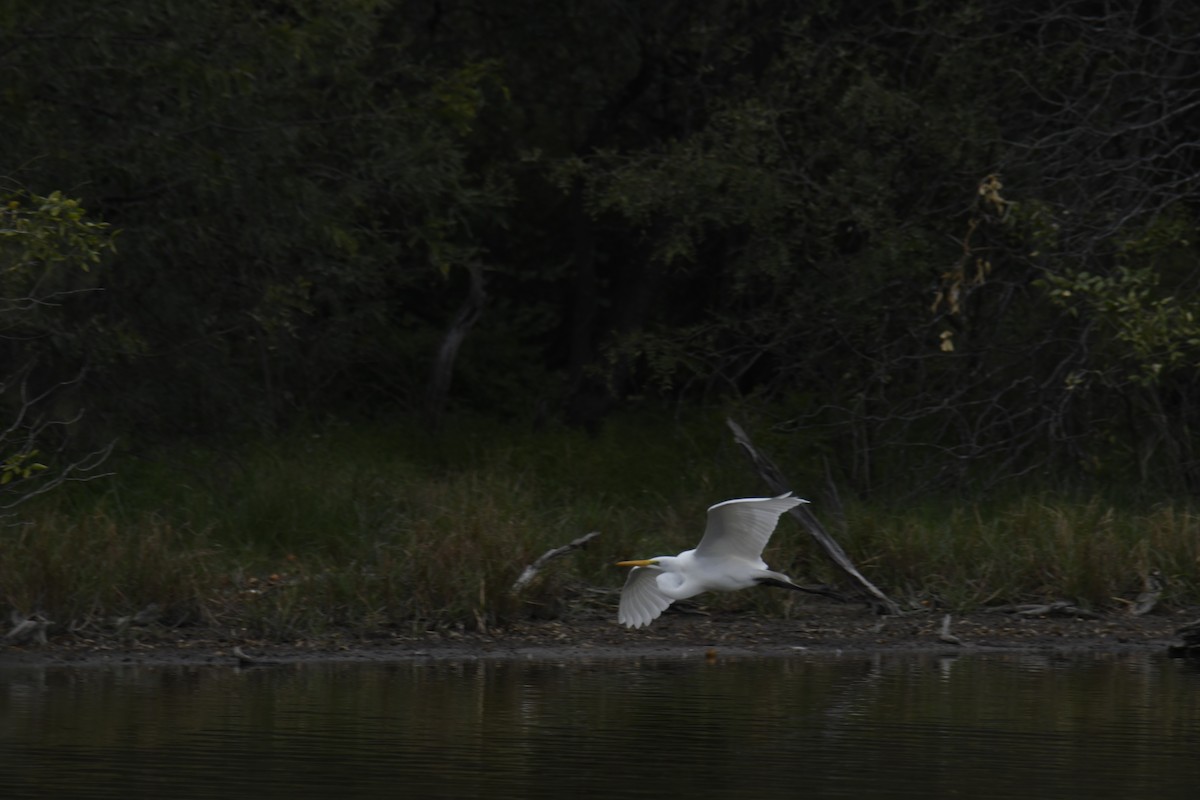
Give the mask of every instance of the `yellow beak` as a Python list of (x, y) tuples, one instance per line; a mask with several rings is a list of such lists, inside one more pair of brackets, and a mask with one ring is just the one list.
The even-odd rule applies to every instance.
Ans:
[(621, 561), (616, 563), (616, 566), (627, 567), (644, 567), (657, 565), (657, 561), (652, 559), (647, 559), (643, 560), (635, 560)]

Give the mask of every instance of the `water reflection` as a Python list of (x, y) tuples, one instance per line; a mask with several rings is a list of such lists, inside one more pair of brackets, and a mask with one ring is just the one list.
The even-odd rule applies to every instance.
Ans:
[(210, 667), (41, 668), (0, 670), (0, 757), (4, 762), (4, 797), (215, 797), (250, 791), (257, 797), (561, 797), (566, 796), (829, 797), (904, 796), (1035, 797), (1194, 797), (1200, 774), (1200, 675), (1182, 662), (1147, 656), (1080, 658), (975, 656), (958, 657), (878, 657), (651, 661), (411, 663), (380, 665), (311, 664), (247, 670)]

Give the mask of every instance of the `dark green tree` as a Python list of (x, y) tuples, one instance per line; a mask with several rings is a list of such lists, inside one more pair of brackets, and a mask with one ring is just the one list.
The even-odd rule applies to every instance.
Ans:
[(464, 142), (490, 95), (503, 96), (488, 63), (461, 61), (452, 68), (426, 68), (413, 55), (395, 3), (309, 3), (201, 2), (179, 5), (132, 1), (102, 6), (74, 2), (52, 9), (21, 4), (10, 10), (0, 65), (7, 86), (1, 125), (16, 161), (5, 166), (28, 184), (80, 187), (131, 242), (97, 313), (111, 324), (127, 327), (139, 357), (95, 375), (131, 417), (183, 432), (236, 424), (273, 424), (279, 415), (315, 406), (419, 398), (439, 326), (458, 300), (446, 281), (482, 256), (477, 231), (488, 227), (505, 196), (503, 181), (469, 168)]
[(300, 415), (441, 411), (460, 403), (508, 416), (533, 412), (596, 426), (610, 410), (652, 398), (684, 403), (749, 402), (802, 452), (824, 456), (834, 477), (864, 493), (989, 487), (1006, 478), (1169, 473), (1175, 486), (1194, 487), (1195, 264), (1197, 91), (1192, 80), (1200, 13), (1181, 0), (1118, 6), (1066, 0), (1015, 7), (997, 0), (844, 3), (571, 1), (556, 4), (366, 0), (330, 5), (311, 1), (166, 4), (132, 0), (100, 6), (69, 0), (50, 9), (19, 3), (2, 6), (0, 128), (7, 146), (0, 170), (33, 187), (67, 187), (125, 232), (120, 264), (106, 292), (73, 311), (75, 323), (121, 332), (91, 370), (115, 420), (158, 420), (163, 431), (274, 425)]

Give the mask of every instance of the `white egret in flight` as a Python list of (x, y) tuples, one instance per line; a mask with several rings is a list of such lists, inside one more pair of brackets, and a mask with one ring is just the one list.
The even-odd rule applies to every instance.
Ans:
[(732, 499), (709, 507), (705, 532), (698, 546), (674, 556), (658, 556), (648, 559), (617, 562), (617, 566), (633, 567), (623, 588), (619, 604), (619, 622), (631, 628), (646, 626), (660, 615), (672, 602), (692, 597), (706, 591), (734, 591), (758, 585), (775, 586), (820, 594), (829, 592), (799, 586), (786, 575), (770, 570), (760, 557), (782, 514), (793, 507), (808, 502), (789, 492), (778, 497)]

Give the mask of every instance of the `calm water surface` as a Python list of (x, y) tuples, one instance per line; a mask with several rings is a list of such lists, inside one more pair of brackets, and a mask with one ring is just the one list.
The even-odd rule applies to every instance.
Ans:
[(1200, 670), (1187, 663), (1146, 655), (1097, 658), (965, 656), (954, 659), (891, 656), (826, 658), (798, 655), (795, 659), (642, 660), (550, 663), (540, 662), (409, 663), (386, 665), (302, 665), (244, 670), (214, 667), (0, 668), (0, 797), (309, 798), (411, 797), (492, 798), (652, 797), (805, 798), (851, 797), (1200, 798)]

